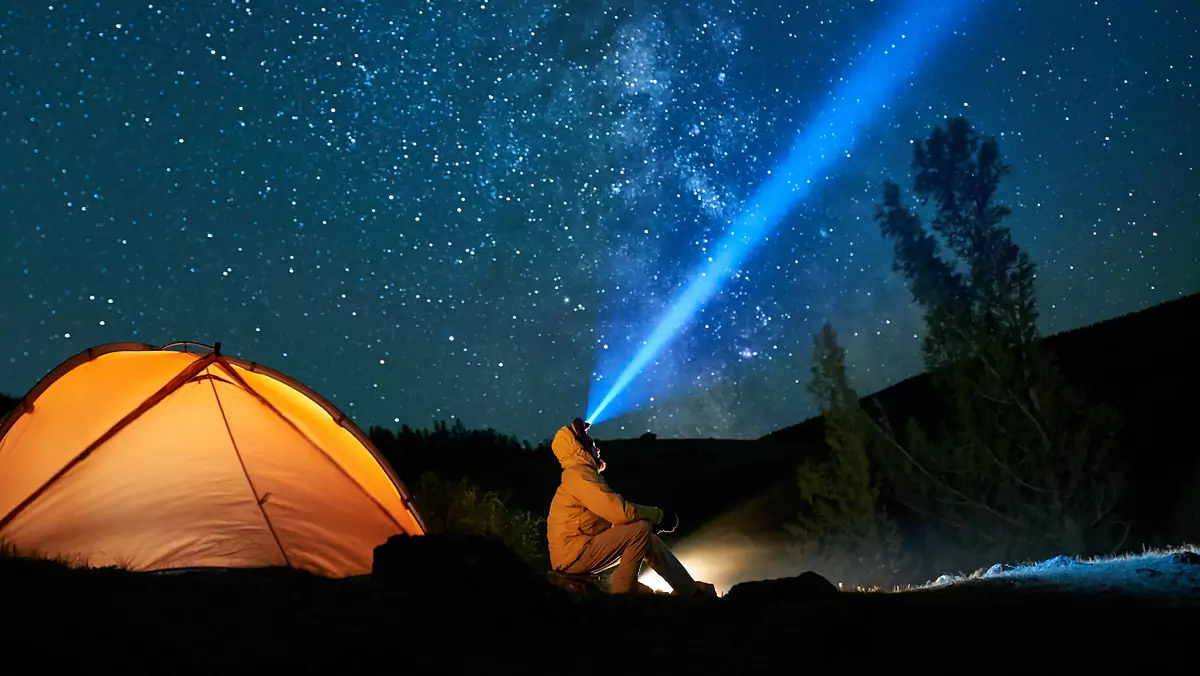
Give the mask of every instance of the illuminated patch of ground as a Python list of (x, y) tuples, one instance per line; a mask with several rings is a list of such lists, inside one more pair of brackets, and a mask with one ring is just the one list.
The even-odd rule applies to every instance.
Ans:
[(1183, 595), (1200, 597), (1200, 548), (1190, 545), (1175, 549), (1148, 551), (1143, 553), (1083, 560), (1062, 556), (1039, 562), (1015, 565), (997, 564), (969, 575), (944, 575), (918, 589), (926, 589), (993, 581), (1004, 581), (1016, 586), (1029, 587), (1057, 588), (1072, 591), (1117, 591), (1142, 595)]

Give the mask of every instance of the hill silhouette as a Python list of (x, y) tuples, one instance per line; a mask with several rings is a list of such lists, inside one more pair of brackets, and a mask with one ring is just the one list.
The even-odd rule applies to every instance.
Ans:
[[(1193, 438), (1190, 403), (1200, 379), (1200, 361), (1196, 357), (1196, 346), (1200, 344), (1200, 293), (1045, 338), (1044, 344), (1057, 360), (1064, 376), (1094, 404), (1105, 403), (1118, 410), (1124, 423), (1119, 438), (1120, 460), (1126, 464), (1129, 488), (1125, 511), (1135, 522), (1130, 542), (1158, 542), (1157, 526), (1163, 523), (1196, 465), (1195, 444), (1184, 441)], [(923, 373), (862, 398), (865, 409), (876, 410), (872, 400), (879, 402), (898, 430), (909, 416), (926, 423), (937, 419), (940, 409), (929, 374)], [(759, 441), (767, 448), (824, 449), (824, 430), (820, 416), (763, 436)], [(787, 496), (794, 492), (794, 476), (780, 476), (770, 487), (763, 487), (762, 501), (766, 499), (771, 519), (785, 518), (778, 508), (792, 504)], [(754, 525), (765, 529), (769, 525), (764, 521)]]
[[(1134, 521), (1128, 545), (1169, 545), (1162, 527), (1198, 463), (1193, 444), (1182, 441), (1192, 438), (1189, 402), (1200, 379), (1200, 364), (1194, 346), (1200, 345), (1200, 294), (1196, 294), (1045, 338), (1045, 346), (1054, 354), (1065, 377), (1094, 404), (1105, 403), (1116, 409), (1124, 420), (1118, 446), (1129, 484), (1123, 512)], [(817, 416), (753, 440), (635, 438), (598, 441), (610, 466), (605, 477), (631, 500), (666, 506), (683, 515), (678, 534), (685, 537), (717, 517), (746, 535), (778, 532), (794, 516), (797, 503), (796, 468), (805, 459), (826, 453), (822, 418)], [(924, 423), (937, 419), (941, 406), (928, 374), (924, 372), (862, 398), (865, 409), (873, 411), (877, 400), (898, 430), (910, 416)], [(547, 504), (555, 481), (547, 479), (539, 490)]]
[[(1162, 528), (1197, 461), (1189, 445), (1178, 440), (1189, 438), (1187, 407), (1194, 383), (1200, 382), (1200, 368), (1192, 354), (1192, 346), (1200, 343), (1200, 326), (1190, 319), (1200, 313), (1200, 294), (1048, 337), (1044, 343), (1057, 358), (1064, 375), (1094, 403), (1106, 403), (1119, 411), (1124, 421), (1119, 444), (1130, 484), (1123, 509), (1135, 521), (1128, 546), (1172, 544)], [(776, 534), (794, 516), (797, 504), (796, 467), (805, 459), (826, 453), (822, 418), (816, 417), (753, 440), (633, 438), (597, 440), (609, 465), (605, 477), (630, 500), (667, 507), (682, 516), (677, 536), (684, 537), (719, 518), (722, 524), (743, 534)], [(430, 470), (472, 477), (483, 487), (508, 493), (511, 505), (543, 515), (558, 483), (558, 466), (546, 445), (495, 452), (477, 446), (467, 437), (453, 445), (444, 429), (437, 444), (402, 442), (390, 430), (375, 429), (372, 436), (403, 477)], [(939, 405), (928, 374), (920, 374), (863, 398), (881, 402), (896, 427), (910, 416), (927, 423), (939, 415)]]

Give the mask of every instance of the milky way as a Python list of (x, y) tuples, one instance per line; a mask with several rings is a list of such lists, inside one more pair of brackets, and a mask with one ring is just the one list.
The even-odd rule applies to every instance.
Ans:
[[(226, 351), (280, 369), (320, 391), (363, 425), (424, 425), (451, 418), (537, 440), (584, 411), (589, 384), (629, 355), (803, 127), (828, 100), (900, 2), (849, 0), (798, 3), (551, 0), (277, 3), (25, 3), (0, 15), (0, 289), (0, 393), (21, 394), (59, 362), (91, 345), (122, 340), (223, 342)], [(920, 371), (920, 323), (872, 217), (885, 177), (907, 183), (912, 142), (952, 115), (965, 115), (984, 133), (995, 136), (1014, 171), (1002, 191), (1016, 239), (1037, 262), (1043, 332), (1074, 328), (1200, 290), (1200, 102), (1197, 91), (1200, 8), (1192, 1), (1062, 2), (988, 2), (889, 103), (859, 141), (635, 384), (640, 410), (605, 423), (598, 436), (754, 436), (805, 418), (814, 411), (805, 390), (812, 333), (829, 318), (841, 333), (857, 388), (870, 392)]]

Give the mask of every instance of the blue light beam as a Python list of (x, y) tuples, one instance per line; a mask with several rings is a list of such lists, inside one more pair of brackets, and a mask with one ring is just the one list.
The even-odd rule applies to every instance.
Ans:
[(737, 217), (729, 230), (714, 249), (716, 254), (702, 263), (692, 281), (685, 287), (599, 403), (594, 405), (590, 391), (588, 421), (594, 424), (605, 419), (611, 404), (666, 344), (670, 342), (724, 282), (794, 206), (811, 192), (814, 179), (824, 173), (838, 155), (848, 157), (858, 131), (870, 123), (893, 95), (894, 90), (911, 76), (952, 35), (951, 22), (968, 17), (971, 6), (981, 4), (985, 0), (916, 0), (876, 35), (863, 62), (842, 81), (823, 111), (797, 137), (787, 156), (748, 200), (749, 209)]

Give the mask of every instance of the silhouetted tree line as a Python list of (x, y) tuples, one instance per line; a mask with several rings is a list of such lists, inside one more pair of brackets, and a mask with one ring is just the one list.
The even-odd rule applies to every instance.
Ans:
[(451, 423), (436, 421), (430, 429), (414, 429), (405, 424), (397, 430), (371, 426), (368, 436), (402, 479), (419, 477), (428, 472), (436, 472), (443, 480), (454, 481), (470, 477), (481, 489), (499, 492), (511, 506), (539, 513), (546, 510), (557, 484), (561, 469), (546, 441), (535, 446), (491, 429), (468, 429), (460, 418)]

